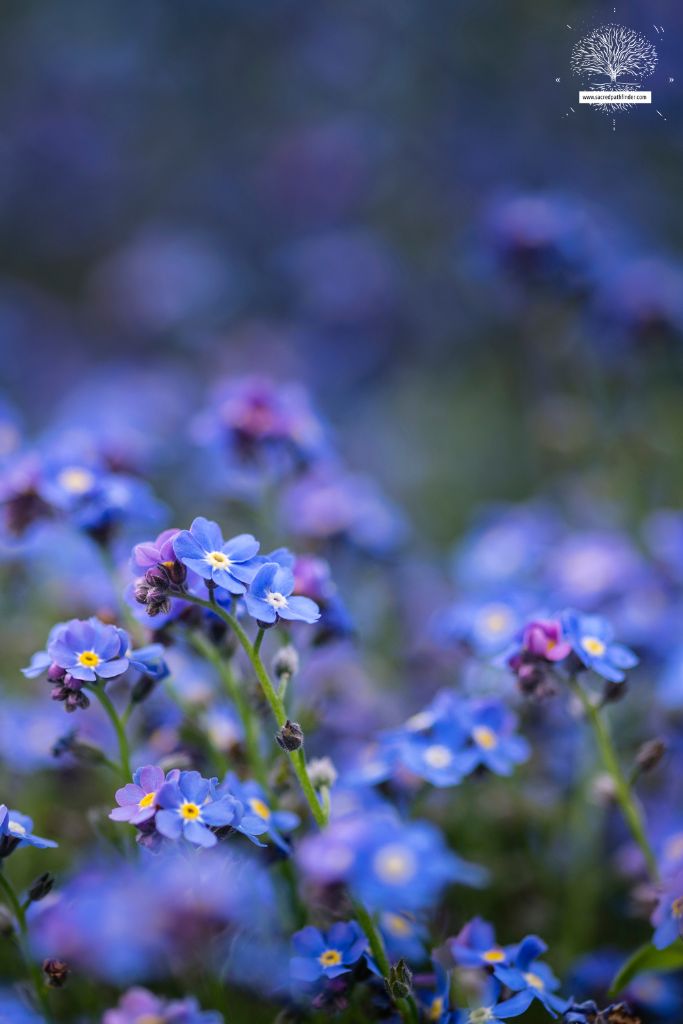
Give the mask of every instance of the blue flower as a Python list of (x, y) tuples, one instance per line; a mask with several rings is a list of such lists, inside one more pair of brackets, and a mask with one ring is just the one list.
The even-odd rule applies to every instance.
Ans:
[(156, 815), (156, 827), (162, 835), (175, 840), (183, 837), (196, 846), (211, 847), (217, 843), (217, 838), (210, 828), (231, 825), (239, 815), (239, 810), (233, 797), (225, 796), (213, 802), (209, 799), (211, 784), (209, 780), (203, 779), (198, 771), (180, 772), (180, 777), (175, 781), (165, 782), (156, 794), (156, 801), (160, 808)]
[(547, 950), (547, 945), (537, 936), (532, 935), (526, 937), (519, 946), (516, 953), (513, 966), (495, 966), (494, 971), (495, 977), (513, 991), (528, 996), (528, 1006), (534, 998), (538, 999), (554, 1017), (554, 1011), (564, 1013), (570, 1003), (553, 994), (560, 984), (548, 965), (537, 961), (538, 956)]
[(368, 946), (368, 940), (358, 922), (337, 922), (326, 935), (313, 926), (308, 926), (292, 935), (292, 944), (297, 955), (290, 959), (290, 971), (293, 978), (298, 981), (311, 982), (321, 977), (334, 978), (350, 971), (350, 966), (358, 961)]
[(251, 583), (261, 562), (256, 556), (260, 545), (251, 534), (242, 534), (224, 543), (218, 524), (199, 516), (193, 522), (189, 531), (181, 531), (173, 542), (176, 557), (184, 564), (205, 579), (211, 580), (232, 594), (243, 595), (246, 591), (246, 584)]
[(494, 977), (488, 977), (478, 999), (472, 1004), (470, 1009), (457, 1011), (452, 1024), (494, 1024), (512, 1017), (521, 1015), (529, 1006), (534, 997), (526, 991), (520, 992), (509, 999), (499, 1003), (497, 1002), (501, 987), (500, 983)]
[(98, 676), (106, 679), (121, 675), (128, 667), (128, 658), (120, 656), (121, 648), (121, 638), (118, 630), (112, 625), (106, 625), (93, 617), (87, 621), (71, 620), (59, 634), (50, 641), (47, 653), (53, 661), (76, 679), (86, 682), (94, 682)]
[(457, 721), (439, 722), (426, 735), (415, 732), (406, 732), (397, 743), (400, 760), (410, 771), (438, 787), (445, 787), (459, 784), (466, 773), (460, 761), (466, 738), (466, 734), (461, 722)]
[(426, 953), (425, 944), (428, 938), (428, 929), (406, 914), (389, 911), (383, 911), (379, 918), (379, 924), (388, 954), (393, 963), (402, 956), (412, 963), (420, 963), (426, 959)]
[(426, 1020), (440, 1024), (447, 1024), (450, 1020), (451, 1015), (449, 1006), (450, 1000), (450, 975), (437, 960), (432, 960), (436, 981), (435, 992), (420, 992), (420, 1002), (424, 1007)]
[(610, 623), (600, 615), (584, 615), (573, 609), (568, 609), (563, 612), (561, 617), (564, 633), (573, 650), (583, 664), (608, 680), (620, 682), (626, 678), (623, 669), (631, 668), (638, 663), (638, 659), (632, 651), (620, 644), (613, 643), (614, 632)]
[(465, 925), (456, 937), (447, 940), (447, 945), (457, 965), (466, 968), (492, 967), (498, 964), (504, 964), (508, 962), (508, 953), (496, 941), (493, 926), (477, 916)]
[[(126, 646), (125, 653), (131, 667), (142, 673), (150, 676), (157, 681), (166, 678), (170, 673), (164, 658), (165, 649), (163, 644), (157, 643), (133, 650)], [(129, 638), (123, 630), (118, 630), (125, 638), (125, 643), (129, 644)], [(120, 653), (124, 654), (123, 643)]]
[(655, 928), (652, 943), (658, 949), (664, 949), (673, 943), (679, 936), (683, 936), (683, 871), (679, 871), (674, 877), (668, 880), (659, 898), (659, 903), (652, 915), (651, 922)]
[[(247, 825), (253, 815), (259, 820), (259, 829), (253, 834), (260, 835), (267, 833), (284, 852), (289, 853), (291, 849), (279, 832), (292, 832), (300, 823), (300, 818), (291, 811), (271, 811), (266, 795), (262, 787), (254, 779), (241, 782), (233, 772), (228, 772), (224, 781), (214, 792), (218, 798), (224, 793), (231, 795), (248, 811)], [(244, 817), (240, 824), (244, 824)]]
[(513, 734), (517, 723), (517, 718), (500, 700), (471, 701), (463, 705), (462, 713), (472, 745), (457, 756), (457, 762), (464, 774), (468, 774), (482, 764), (494, 773), (505, 776), (511, 775), (514, 766), (528, 759), (530, 752), (529, 744), (523, 737)]
[(0, 858), (5, 857), (15, 849), (29, 845), (40, 849), (49, 848), (55, 848), (59, 845), (54, 841), (42, 838), (33, 834), (33, 820), (17, 811), (9, 810), (3, 803), (0, 807), (0, 832), (4, 838), (0, 842)]
[(295, 582), (291, 569), (280, 567), (277, 562), (269, 562), (261, 565), (253, 579), (248, 592), (245, 596), (245, 601), (249, 614), (260, 622), (273, 623), (280, 618), (311, 623), (315, 622), (321, 617), (317, 604), (308, 598), (299, 596), (291, 597)]
[(152, 1021), (156, 1024), (208, 1024), (222, 1024), (224, 1018), (217, 1010), (202, 1011), (195, 997), (187, 997), (182, 1000), (166, 1001), (144, 988), (135, 986), (122, 995), (116, 1008), (105, 1011), (101, 1024), (141, 1024)]

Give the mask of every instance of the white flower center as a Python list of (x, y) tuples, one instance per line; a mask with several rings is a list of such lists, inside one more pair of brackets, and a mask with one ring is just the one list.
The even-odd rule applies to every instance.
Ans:
[(486, 1007), (481, 1007), (470, 1011), (468, 1020), (468, 1024), (486, 1024), (493, 1019), (493, 1012), (492, 1008)]
[(581, 639), (581, 645), (588, 654), (594, 657), (600, 657), (605, 653), (606, 647), (605, 643), (596, 637), (590, 636), (586, 636)]
[(410, 731), (419, 732), (430, 728), (434, 723), (435, 718), (431, 712), (423, 711), (416, 714), (407, 720), (404, 727)]
[(266, 602), (276, 609), (287, 607), (287, 598), (278, 592), (270, 592), (266, 598)]
[(417, 860), (412, 850), (399, 844), (390, 844), (381, 848), (375, 855), (373, 862), (373, 867), (376, 874), (382, 882), (394, 885), (401, 885), (410, 881), (416, 873), (418, 865)]
[(231, 564), (230, 559), (222, 552), (218, 551), (214, 551), (206, 554), (206, 561), (214, 568), (224, 569), (228, 570)]
[(472, 736), (476, 744), (481, 748), (487, 750), (491, 750), (496, 748), (498, 744), (498, 739), (493, 730), (485, 726), (477, 726), (472, 731)]
[(21, 835), (26, 835), (26, 828), (17, 822), (10, 820), (8, 823), (9, 828), (15, 832), (19, 833)]
[(423, 758), (426, 764), (430, 767), (438, 769), (447, 767), (451, 763), (453, 756), (451, 752), (446, 746), (436, 744), (427, 747), (423, 754)]

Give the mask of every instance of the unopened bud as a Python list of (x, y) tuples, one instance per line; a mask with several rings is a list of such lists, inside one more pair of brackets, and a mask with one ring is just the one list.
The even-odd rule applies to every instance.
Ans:
[(307, 767), (307, 773), (315, 790), (323, 787), (332, 788), (338, 777), (338, 773), (329, 757), (326, 756), (321, 758), (312, 758)]
[(404, 999), (412, 992), (412, 974), (405, 959), (402, 956), (397, 963), (391, 967), (389, 977), (385, 982), (388, 993), (393, 1000)]
[(48, 871), (36, 878), (28, 890), (27, 896), (31, 902), (38, 902), (47, 896), (52, 889), (55, 881), (54, 875)]
[(70, 731), (55, 744), (52, 749), (53, 756), (58, 757), (65, 753), (70, 753), (79, 760), (88, 763), (95, 764), (104, 762), (105, 756), (101, 749), (88, 741), (79, 739), (75, 729)]
[(588, 795), (590, 802), (599, 807), (606, 807), (610, 804), (616, 801), (617, 794), (614, 779), (607, 773), (603, 773), (594, 777), (591, 781), (589, 786)]
[(53, 958), (47, 958), (43, 964), (43, 970), (47, 976), (47, 984), (52, 987), (62, 987), (65, 983), (70, 972), (66, 963), (57, 960)]
[(615, 703), (622, 699), (626, 694), (628, 688), (626, 680), (618, 681), (606, 680), (603, 687), (602, 700), (602, 704)]
[(187, 577), (187, 567), (181, 562), (177, 560), (176, 561), (163, 563), (163, 565), (168, 575), (170, 582), (177, 586), (181, 586), (185, 581)]
[(664, 740), (656, 738), (644, 743), (639, 750), (636, 756), (636, 763), (642, 772), (648, 772), (654, 769), (659, 763), (666, 752), (667, 746)]
[(284, 675), (293, 676), (298, 672), (299, 666), (299, 657), (295, 648), (291, 645), (287, 645), (280, 648), (272, 662), (272, 668), (275, 675), (278, 679)]
[(275, 735), (276, 741), (281, 748), (289, 752), (292, 752), (302, 747), (304, 736), (301, 726), (297, 723), (288, 719), (280, 732)]
[(147, 570), (144, 575), (144, 580), (148, 583), (151, 588), (161, 590), (167, 590), (169, 586), (169, 575), (166, 568), (160, 564)]
[(162, 594), (158, 591), (150, 591), (148, 597), (148, 601), (146, 605), (146, 612), (150, 617), (154, 617), (161, 613), (168, 614), (171, 610), (171, 601), (167, 594)]
[(63, 679), (66, 674), (66, 670), (53, 662), (50, 666), (47, 673), (47, 677), (52, 683)]
[(157, 680), (152, 676), (148, 674), (143, 674), (136, 682), (133, 687), (131, 693), (131, 703), (141, 703), (149, 696), (155, 687)]
[(14, 919), (9, 909), (2, 904), (0, 904), (0, 937), (6, 938), (14, 935), (16, 931)]
[(90, 701), (87, 695), (82, 691), (78, 691), (69, 690), (68, 694), (65, 701), (65, 710), (69, 713), (75, 712), (77, 709), (86, 710), (90, 705)]

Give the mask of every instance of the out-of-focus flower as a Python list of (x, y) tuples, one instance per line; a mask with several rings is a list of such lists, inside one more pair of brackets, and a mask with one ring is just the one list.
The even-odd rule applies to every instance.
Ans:
[[(230, 825), (238, 815), (235, 800), (224, 794), (218, 800), (210, 801), (209, 796), (211, 785), (210, 781), (202, 778), (198, 771), (181, 772), (179, 777), (163, 784), (156, 794), (156, 802), (160, 809), (156, 813), (156, 827), (160, 833), (170, 839), (177, 840), (183, 837), (196, 846), (211, 847), (217, 843), (217, 838), (210, 828)], [(264, 823), (263, 831), (267, 831)]]
[(585, 666), (607, 679), (616, 682), (622, 682), (625, 678), (624, 669), (632, 668), (638, 663), (638, 659), (634, 653), (622, 645), (613, 642), (614, 631), (610, 623), (604, 617), (597, 615), (583, 615), (571, 608), (562, 613), (562, 622), (564, 633), (574, 652)]
[(427, 958), (426, 945), (428, 937), (428, 929), (408, 914), (385, 911), (379, 916), (379, 924), (390, 959), (393, 963), (402, 956), (412, 963), (420, 963)]
[(496, 507), (485, 514), (480, 521), (456, 547), (453, 557), (453, 572), (457, 583), (469, 589), (491, 589), (505, 587), (530, 577), (537, 571), (542, 558), (546, 554), (557, 534), (558, 524), (552, 512), (541, 506), (523, 505)]
[(320, 977), (334, 978), (349, 971), (352, 965), (358, 961), (368, 946), (368, 940), (358, 922), (337, 922), (326, 935), (316, 928), (308, 926), (292, 935), (292, 944), (296, 954), (290, 961), (290, 971), (293, 978), (298, 981), (311, 982)]
[(522, 627), (528, 616), (537, 606), (536, 595), (519, 590), (510, 594), (480, 597), (465, 597), (436, 612), (430, 626), (430, 633), (439, 646), (462, 642), (468, 644), (480, 655), (490, 655), (499, 652), (507, 647)]
[(572, 646), (563, 636), (562, 624), (560, 620), (534, 620), (525, 627), (521, 642), (506, 652), (501, 658), (516, 675), (522, 692), (529, 696), (539, 698), (555, 691), (551, 671), (553, 665), (567, 657), (571, 652)]
[(651, 918), (651, 922), (655, 930), (652, 941), (654, 946), (658, 949), (664, 949), (673, 943), (679, 936), (683, 936), (683, 871), (679, 871), (672, 877), (667, 880), (659, 898), (658, 904)]
[(3, 837), (0, 841), (0, 859), (6, 857), (15, 849), (30, 845), (40, 849), (49, 848), (55, 848), (59, 845), (51, 840), (42, 838), (33, 834), (33, 822), (31, 818), (17, 811), (9, 810), (3, 803), (0, 807), (0, 832)]
[(316, 642), (320, 643), (324, 640), (345, 637), (354, 632), (354, 623), (332, 579), (329, 563), (324, 559), (311, 555), (299, 555), (292, 568), (295, 580), (293, 595), (306, 597), (314, 601), (320, 609), (320, 618), (317, 625)]
[(8, 988), (0, 988), (0, 1018), (8, 1022), (8, 1024), (45, 1024), (44, 1018), (37, 1013), (13, 991)]
[(148, 1024), (153, 1020), (157, 1024), (221, 1024), (223, 1017), (216, 1011), (201, 1011), (195, 997), (186, 997), (182, 1000), (168, 1001), (141, 987), (133, 987), (122, 995), (117, 1007), (105, 1011), (102, 1020), (104, 1024)]
[(503, 776), (512, 774), (513, 766), (527, 760), (530, 754), (530, 746), (524, 738), (514, 734), (518, 718), (500, 700), (466, 702), (462, 707), (463, 722), (470, 739), (470, 746), (458, 754), (458, 762), (465, 775), (480, 765), (486, 766), (490, 771)]
[(215, 789), (215, 798), (227, 793), (235, 798), (247, 811), (251, 816), (255, 816), (264, 827), (255, 833), (259, 835), (268, 834), (283, 851), (289, 853), (291, 849), (282, 836), (282, 832), (288, 833), (299, 827), (300, 817), (292, 812), (284, 810), (271, 810), (265, 791), (255, 780), (240, 781), (234, 772), (229, 772), (221, 785)]
[(286, 526), (293, 534), (313, 538), (330, 538), (341, 534), (346, 536), (356, 546), (375, 555), (389, 554), (403, 542), (407, 535), (407, 525), (403, 514), (383, 497), (374, 482), (366, 477), (328, 467), (310, 473), (291, 486), (283, 498), (283, 513)]
[(570, 535), (551, 551), (547, 564), (547, 582), (555, 596), (554, 606), (575, 603), (583, 608), (593, 608), (604, 598), (621, 594), (637, 581), (645, 568), (643, 559), (628, 537), (619, 533), (601, 532), (588, 532)]
[(458, 1010), (453, 1019), (453, 1024), (494, 1024), (522, 1014), (528, 1007), (534, 997), (527, 991), (518, 992), (508, 1000), (497, 1003), (501, 988), (500, 982), (494, 977), (488, 977), (477, 999), (473, 1000), (468, 1010)]
[(291, 596), (296, 581), (290, 568), (282, 568), (275, 562), (269, 562), (260, 566), (249, 586), (249, 590), (244, 599), (247, 609), (252, 617), (264, 623), (275, 623), (279, 618), (310, 623), (315, 623), (320, 617), (318, 606), (307, 597)]
[(433, 903), (444, 886), (450, 882), (479, 886), (486, 884), (486, 872), (481, 867), (465, 862), (446, 847), (441, 833), (432, 823), (417, 820), (404, 825), (393, 813), (388, 811), (348, 816), (337, 819), (322, 834), (306, 837), (299, 848), (298, 857), (303, 870), (315, 880), (325, 883), (343, 880), (372, 908), (397, 912), (417, 910)]
[(456, 937), (447, 940), (447, 945), (457, 965), (466, 968), (477, 968), (510, 962), (508, 952), (496, 942), (494, 929), (492, 925), (477, 916), (465, 925)]
[(212, 581), (232, 594), (243, 595), (246, 591), (246, 584), (251, 583), (261, 563), (256, 557), (259, 545), (252, 535), (244, 534), (224, 542), (218, 524), (207, 520), (203, 517), (196, 517), (189, 531), (183, 529), (172, 542), (176, 556), (181, 562), (205, 579)]
[(539, 1000), (552, 1015), (554, 1011), (561, 1013), (565, 1011), (569, 1003), (554, 994), (560, 983), (554, 976), (549, 966), (537, 959), (547, 949), (547, 945), (535, 935), (525, 937), (520, 944), (514, 957), (513, 966), (498, 965), (494, 967), (495, 977), (514, 992), (523, 993), (528, 997), (528, 1005), (535, 999)]
[(452, 1015), (450, 1009), (450, 974), (438, 961), (433, 959), (432, 963), (434, 970), (436, 983), (434, 992), (419, 991), (419, 1001), (423, 1008), (425, 1019), (436, 1024), (449, 1024)]

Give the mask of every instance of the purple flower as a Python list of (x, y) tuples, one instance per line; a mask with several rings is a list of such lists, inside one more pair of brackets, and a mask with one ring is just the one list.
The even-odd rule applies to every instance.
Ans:
[(571, 652), (571, 645), (563, 639), (562, 626), (560, 620), (537, 620), (529, 623), (525, 628), (522, 642), (523, 648), (535, 657), (541, 657), (553, 662), (562, 660)]
[(180, 532), (178, 528), (164, 530), (154, 541), (142, 543), (135, 546), (131, 560), (131, 568), (136, 574), (143, 573), (148, 569), (162, 563), (173, 563), (176, 559), (173, 542)]
[(167, 1001), (155, 995), (147, 989), (140, 987), (132, 987), (120, 998), (118, 1007), (105, 1011), (102, 1019), (104, 1024), (179, 1024), (221, 1024), (223, 1019), (221, 1014), (216, 1011), (201, 1011), (195, 997), (187, 997), (182, 1000)]
[(350, 966), (358, 961), (368, 946), (368, 940), (358, 922), (337, 922), (326, 935), (313, 926), (308, 926), (292, 935), (292, 944), (297, 955), (290, 960), (290, 971), (293, 978), (299, 981), (311, 982), (321, 977), (334, 978), (350, 971)]
[(175, 555), (184, 564), (205, 579), (211, 580), (232, 594), (242, 595), (246, 592), (246, 584), (251, 583), (261, 562), (256, 556), (260, 545), (251, 534), (242, 534), (224, 543), (218, 524), (198, 516), (193, 522), (190, 531), (182, 530), (173, 541)]
[(269, 562), (261, 565), (253, 579), (244, 600), (250, 615), (259, 621), (267, 623), (275, 623), (279, 618), (310, 623), (316, 622), (320, 616), (318, 606), (307, 597), (291, 597), (295, 582), (294, 573), (288, 568), (282, 568), (275, 562)]
[(78, 680), (85, 682), (95, 682), (98, 676), (106, 679), (121, 675), (128, 667), (129, 659), (120, 656), (122, 644), (120, 633), (114, 626), (101, 623), (98, 619), (92, 617), (89, 621), (71, 620), (60, 634), (52, 639), (48, 646), (48, 653), (53, 662)]
[(150, 765), (137, 769), (133, 776), (133, 782), (116, 791), (115, 797), (119, 807), (112, 810), (108, 816), (115, 821), (127, 821), (134, 825), (140, 824), (154, 817), (157, 810), (157, 795), (165, 781), (174, 782), (180, 774), (176, 769), (165, 776), (163, 769)]
[(209, 847), (217, 844), (217, 838), (210, 828), (230, 825), (239, 814), (237, 803), (231, 796), (225, 796), (215, 801), (209, 800), (211, 784), (209, 780), (203, 779), (198, 771), (181, 772), (177, 780), (165, 782), (157, 793), (156, 800), (160, 808), (156, 815), (156, 825), (159, 832), (168, 838), (176, 840), (183, 837), (196, 846)]

